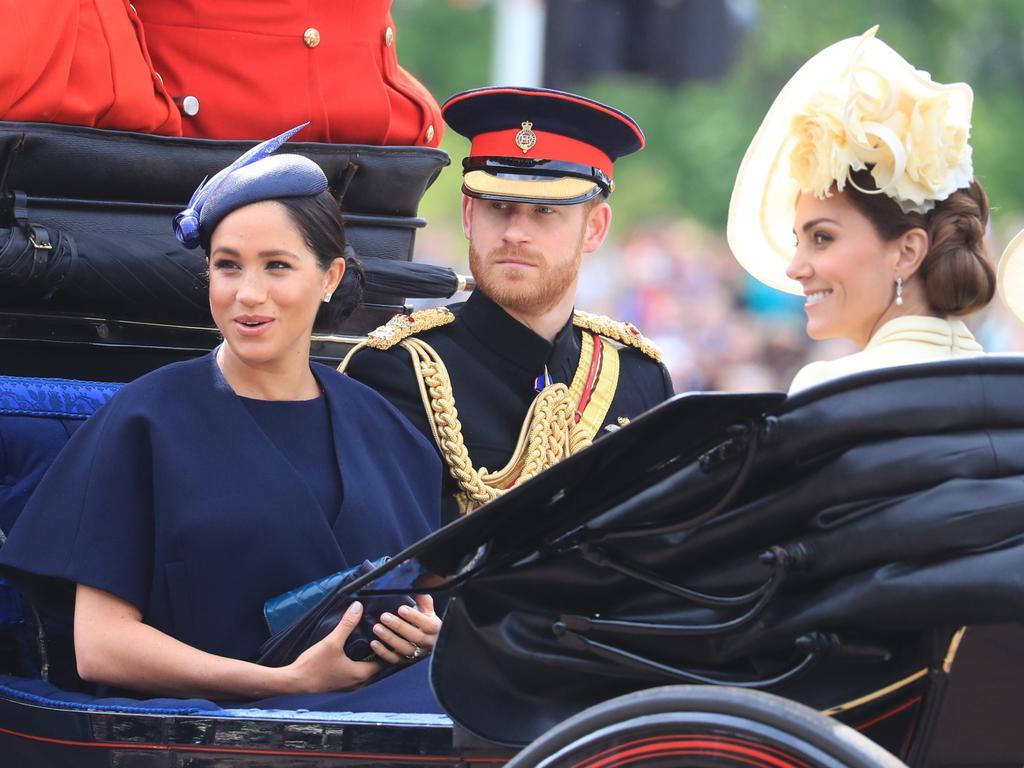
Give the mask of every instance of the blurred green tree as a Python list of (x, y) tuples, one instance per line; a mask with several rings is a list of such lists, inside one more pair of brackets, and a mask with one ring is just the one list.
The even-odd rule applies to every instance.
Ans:
[[(1016, 226), (1024, 209), (1024, 175), (1021, 171), (1019, 126), (1024, 125), (1024, 3), (1015, 0), (864, 0), (854, 3), (812, 0), (767, 0), (752, 4), (757, 17), (729, 74), (716, 82), (692, 81), (672, 89), (648, 79), (607, 75), (571, 86), (576, 91), (626, 110), (644, 127), (648, 140), (647, 150), (622, 162), (617, 169), (616, 228), (622, 231), (647, 220), (689, 215), (716, 229), (724, 228), (734, 176), (747, 145), (779, 89), (805, 60), (831, 43), (880, 24), (879, 37), (901, 52), (910, 62), (942, 82), (969, 81), (975, 92), (973, 139), (976, 175), (983, 181), (997, 210), (996, 225), (1005, 220)], [(489, 3), (470, 0), (395, 0), (394, 12), (400, 35), (400, 60), (442, 100), (455, 91), (489, 84), (493, 10)], [(443, 145), (455, 161), (424, 200), (424, 214), (436, 222), (457, 222), (458, 164), (467, 144), (449, 131)], [(578, 34), (586, 41), (587, 30), (583, 25)]]

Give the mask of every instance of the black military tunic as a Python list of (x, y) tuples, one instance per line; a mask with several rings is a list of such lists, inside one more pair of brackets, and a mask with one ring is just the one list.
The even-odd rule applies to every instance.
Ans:
[[(452, 323), (415, 334), (439, 353), (450, 375), (454, 400), (472, 465), (494, 471), (503, 467), (512, 456), (529, 407), (536, 396), (537, 377), (547, 371), (552, 381), (570, 384), (580, 362), (583, 332), (569, 320), (551, 343), (510, 316), (479, 289), (466, 302), (449, 306), (456, 318)], [(352, 355), (346, 370), (349, 375), (375, 389), (396, 406), (433, 443), (433, 437), (408, 351), (397, 346), (384, 350), (365, 348)], [(666, 367), (637, 349), (623, 346), (619, 351), (619, 375), (616, 389), (602, 426), (637, 416), (674, 394)], [(458, 485), (445, 468), (444, 495), (449, 500), (458, 490)], [(445, 518), (452, 519), (454, 504), (445, 502)]]

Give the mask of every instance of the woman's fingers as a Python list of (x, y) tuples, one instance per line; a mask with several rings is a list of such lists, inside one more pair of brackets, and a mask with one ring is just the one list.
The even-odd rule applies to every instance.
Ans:
[(436, 634), (441, 624), (440, 620), (432, 610), (428, 612), (407, 606), (401, 606), (397, 611), (399, 618), (410, 625), (427, 634)]
[(417, 604), (416, 608), (404, 605), (398, 608), (397, 613), (404, 620), (418, 627), (425, 632), (435, 635), (440, 626), (440, 621), (434, 611), (433, 601), (430, 595), (416, 595), (415, 599)]
[(382, 642), (401, 656), (407, 658), (416, 655), (416, 649), (419, 645), (416, 639), (422, 635), (421, 631), (409, 624), (398, 619), (391, 614), (386, 613), (381, 616), (381, 622), (374, 626), (374, 632), (378, 640)]
[(330, 647), (338, 650), (346, 660), (359, 670), (364, 679), (368, 679), (379, 671), (379, 666), (372, 662), (363, 662), (350, 659), (345, 652), (345, 644), (351, 634), (359, 624), (363, 613), (363, 605), (355, 600), (347, 609), (333, 631), (324, 638), (324, 642), (330, 643)]
[(333, 630), (319, 642), (304, 651), (292, 665), (299, 680), (297, 688), (298, 692), (311, 692), (349, 690), (359, 687), (374, 677), (382, 667), (376, 662), (361, 662), (350, 659), (344, 652), (344, 645), (353, 630), (358, 624), (363, 613), (363, 606), (355, 601), (345, 612)]
[(414, 599), (417, 604), (419, 611), (424, 614), (431, 615), (435, 614), (433, 600), (431, 595), (427, 594), (414, 595)]
[(432, 602), (428, 596), (421, 596), (427, 598), (427, 610), (423, 609), (423, 602), (419, 611), (407, 606), (403, 606), (398, 609), (398, 613), (401, 619), (418, 629), (421, 634), (411, 639), (426, 650), (432, 649), (436, 641), (436, 637), (440, 630), (442, 622), (432, 610)]
[(346, 610), (342, 617), (336, 626), (328, 636), (332, 643), (336, 643), (343, 649), (345, 643), (352, 632), (358, 625), (364, 608), (360, 602), (354, 601)]
[(406, 664), (408, 660), (402, 655), (396, 652), (379, 640), (373, 640), (370, 645), (372, 650), (379, 660), (386, 662), (392, 665)]

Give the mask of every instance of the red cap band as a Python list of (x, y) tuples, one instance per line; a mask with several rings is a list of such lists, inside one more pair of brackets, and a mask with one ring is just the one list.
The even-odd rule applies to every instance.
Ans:
[(613, 163), (610, 157), (593, 145), (561, 135), (537, 130), (532, 131), (537, 140), (528, 151), (524, 152), (515, 140), (521, 131), (517, 129), (504, 130), (478, 134), (472, 141), (470, 157), (523, 157), (529, 159), (540, 159), (570, 162), (598, 168), (610, 179), (612, 175)]

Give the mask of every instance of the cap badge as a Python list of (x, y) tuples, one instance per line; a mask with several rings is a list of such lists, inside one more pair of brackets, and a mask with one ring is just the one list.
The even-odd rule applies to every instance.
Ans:
[(530, 121), (525, 121), (521, 123), (522, 129), (515, 135), (515, 143), (525, 154), (534, 147), (537, 141), (537, 135), (532, 131), (533, 123)]

